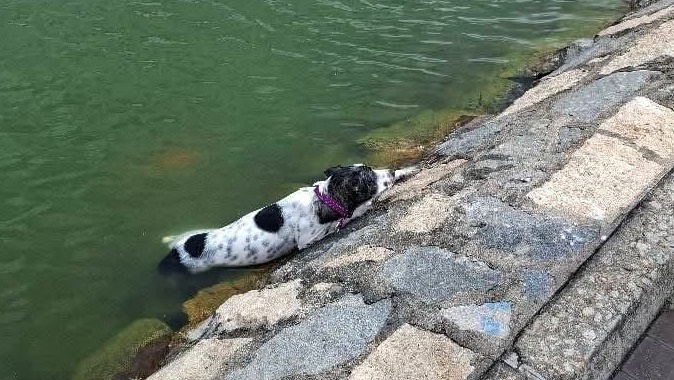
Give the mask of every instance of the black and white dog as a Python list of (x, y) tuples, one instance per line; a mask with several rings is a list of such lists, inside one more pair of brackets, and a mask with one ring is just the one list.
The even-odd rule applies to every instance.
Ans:
[(371, 208), (374, 198), (389, 188), (397, 181), (416, 173), (419, 169), (411, 168), (396, 170), (374, 170), (362, 164), (347, 166), (339, 166), (328, 169), (324, 172), (326, 179), (315, 183), (312, 187), (301, 188), (277, 202), (250, 213), (230, 224), (219, 229), (192, 231), (176, 237), (165, 238), (164, 242), (169, 243), (170, 252), (159, 264), (160, 272), (186, 271), (192, 273), (198, 273), (216, 266), (237, 267), (264, 263), (285, 255), (297, 248), (302, 249), (336, 231), (352, 220), (362, 215)]

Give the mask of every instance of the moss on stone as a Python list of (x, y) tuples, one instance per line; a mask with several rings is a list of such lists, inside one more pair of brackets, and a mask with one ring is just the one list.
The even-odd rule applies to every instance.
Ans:
[(414, 117), (394, 124), (388, 127), (375, 129), (357, 141), (371, 152), (370, 162), (376, 165), (388, 165), (397, 164), (419, 158), (426, 150), (426, 145), (439, 139), (453, 129), (459, 122), (467, 117), (471, 118), (477, 114), (470, 111), (444, 110), (442, 111), (426, 111)]
[(266, 275), (269, 266), (267, 265), (251, 271), (244, 276), (231, 281), (220, 283), (201, 290), (193, 297), (183, 303), (182, 308), (188, 319), (187, 325), (182, 328), (181, 331), (188, 331), (207, 318), (225, 301), (232, 296), (257, 288), (258, 281)]
[(113, 380), (119, 378), (119, 374), (129, 370), (135, 357), (139, 351), (153, 342), (166, 340), (164, 338), (172, 334), (171, 328), (160, 320), (147, 318), (135, 321), (112, 338), (102, 347), (80, 363), (74, 372), (73, 380)]

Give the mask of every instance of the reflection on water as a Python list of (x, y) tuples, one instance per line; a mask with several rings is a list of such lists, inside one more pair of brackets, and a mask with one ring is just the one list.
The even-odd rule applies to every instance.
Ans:
[(67, 378), (78, 361), (135, 319), (152, 316), (175, 322), (181, 301), (205, 285), (241, 275), (245, 270), (220, 270), (196, 277), (159, 277), (153, 269), (165, 252), (159, 238), (193, 228), (218, 226), (285, 194), (289, 184), (311, 183), (331, 164), (366, 161), (367, 156), (355, 142), (371, 130), (433, 109), (470, 108), (504, 68), (533, 53), (536, 47), (563, 44), (572, 34), (588, 34), (620, 11), (620, 0), (528, 0), (426, 0), (414, 1), (392, 0), (266, 0), (228, 1), (174, 0), (158, 2), (86, 0), (6, 0), (0, 3), (0, 162), (3, 185), (0, 189), (0, 340), (0, 379)]

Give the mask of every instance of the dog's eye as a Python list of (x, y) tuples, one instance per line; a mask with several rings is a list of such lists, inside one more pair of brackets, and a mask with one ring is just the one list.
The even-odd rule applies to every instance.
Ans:
[(389, 181), (385, 181), (384, 184), (385, 187), (387, 187), (391, 184), (390, 183)]

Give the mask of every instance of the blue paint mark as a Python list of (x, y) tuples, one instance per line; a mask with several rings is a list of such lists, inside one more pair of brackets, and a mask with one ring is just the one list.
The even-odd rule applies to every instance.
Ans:
[(500, 336), (504, 335), (503, 328), (497, 320), (490, 316), (483, 315), (481, 319), (482, 331), (486, 334), (494, 336)]
[(508, 313), (511, 313), (511, 303), (509, 302), (498, 302), (494, 303), (488, 303), (483, 306), (486, 306), (487, 310), (491, 312), (495, 312), (504, 311)]

